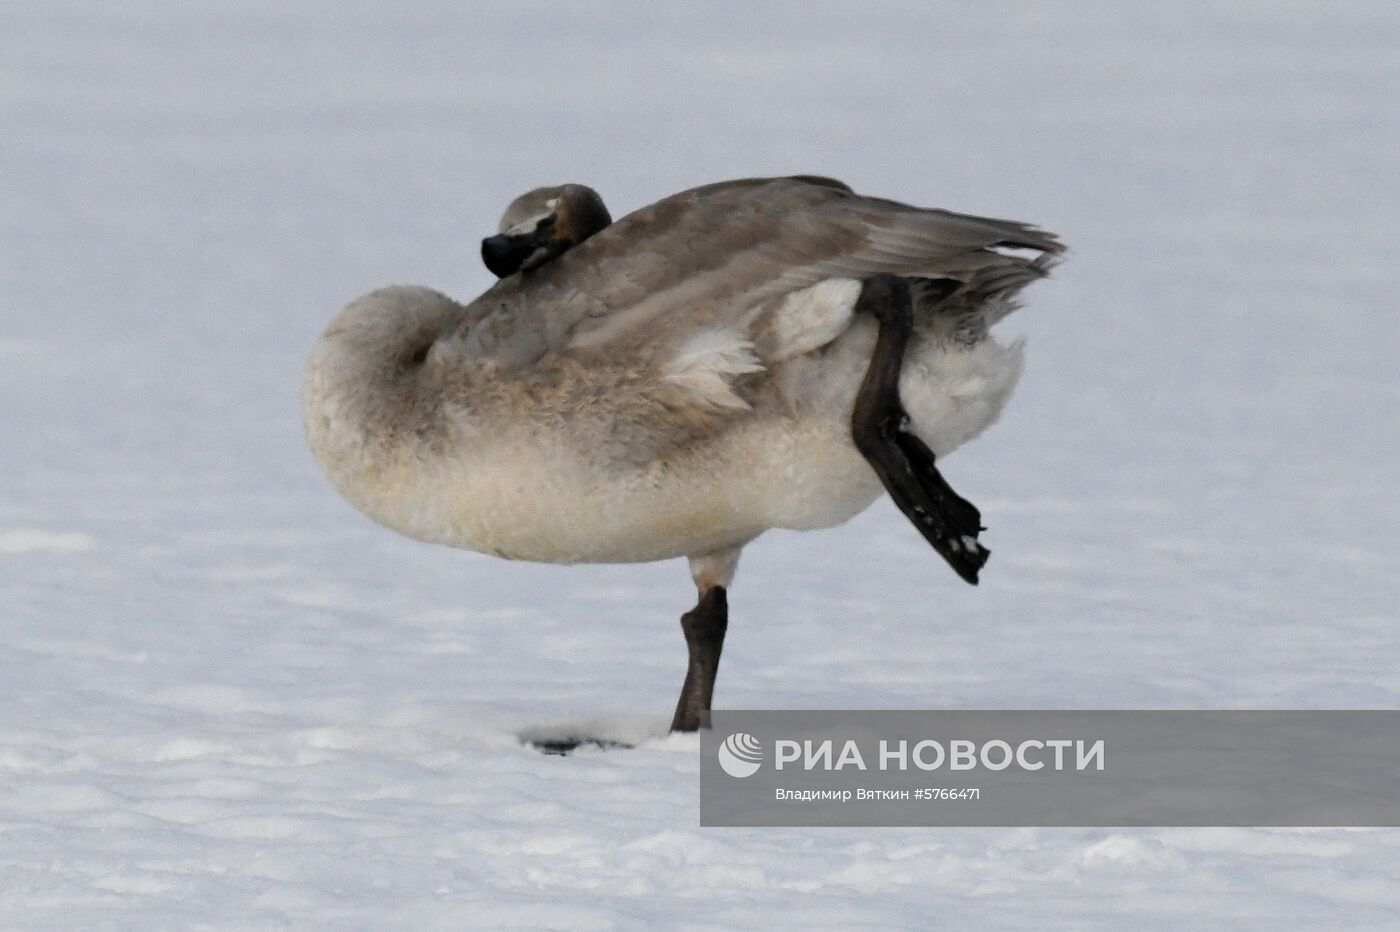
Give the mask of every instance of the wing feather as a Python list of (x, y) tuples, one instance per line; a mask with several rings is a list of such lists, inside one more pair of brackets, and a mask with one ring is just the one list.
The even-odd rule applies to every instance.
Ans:
[[(988, 291), (982, 282), (1000, 281), (1015, 289), (1040, 276), (1063, 247), (1054, 235), (1022, 223), (921, 208), (856, 194), (828, 179), (776, 178), (726, 182), (682, 192), (632, 213), (541, 269), (504, 279), (471, 305), (486, 303), (485, 310), (471, 315), (479, 338), (472, 351), (507, 367), (529, 364), (549, 352), (614, 352), (664, 363), (699, 332), (718, 330), (747, 335), (764, 316), (778, 312), (787, 296), (831, 279), (860, 279), (883, 273), (920, 278), (951, 278), (967, 284), (969, 293)], [(1026, 249), (1041, 254), (1036, 260), (1001, 254), (997, 248)]]

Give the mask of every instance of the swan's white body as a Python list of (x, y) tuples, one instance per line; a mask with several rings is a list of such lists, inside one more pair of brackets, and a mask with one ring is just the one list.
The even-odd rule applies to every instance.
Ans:
[[(719, 352), (692, 362), (681, 385), (663, 369), (652, 385), (623, 386), (628, 373), (617, 372), (617, 417), (624, 417), (637, 401), (621, 392), (653, 390), (709, 410), (736, 378), (766, 377), (777, 390), (772, 402), (736, 412), (721, 430), (664, 458), (627, 462), (596, 454), (608, 441), (571, 427), (558, 411), (577, 403), (566, 384), (541, 413), (523, 391), (516, 406), (492, 390), (488, 406), (444, 406), (440, 434), (396, 433), (364, 404), (366, 361), (336, 339), (336, 333), (355, 329), (358, 317), (380, 315), (402, 300), (456, 311), (450, 299), (424, 289), (392, 289), (369, 295), (347, 308), (318, 346), (308, 370), (304, 415), (312, 448), (340, 493), (370, 518), (416, 539), (517, 559), (556, 563), (648, 561), (700, 554), (745, 543), (768, 528), (813, 529), (842, 523), (864, 509), (884, 490), (850, 439), (850, 412), (875, 336), (873, 322), (851, 320), (855, 291), (845, 305), (837, 342), (821, 359), (799, 354), (758, 372), (733, 372), (732, 359)], [(1021, 347), (985, 339), (968, 348), (918, 341), (908, 355), (900, 389), (916, 433), (941, 457), (978, 434), (1001, 412), (1021, 371)], [(831, 310), (796, 301), (791, 316), (829, 328)], [(596, 386), (607, 369), (580, 374), (579, 385)]]
[[(989, 248), (1016, 233), (1058, 247), (1050, 237), (1024, 227), (905, 208), (804, 182), (780, 180), (699, 189), (620, 221), (548, 267), (507, 279), (469, 306), (424, 288), (393, 287), (362, 296), (337, 315), (314, 350), (305, 378), (304, 413), (309, 445), (338, 491), (371, 519), (418, 539), (515, 559), (557, 563), (649, 561), (688, 555), (703, 572), (707, 555), (732, 553), (768, 528), (814, 529), (841, 523), (866, 508), (883, 488), (851, 439), (850, 412), (876, 338), (876, 322), (853, 312), (863, 276), (884, 271), (914, 277), (1020, 273), (1015, 288), (1044, 272)], [(1021, 345), (1002, 346), (984, 330), (1006, 311), (1013, 287), (981, 294), (966, 313), (920, 318), (905, 358), (899, 389), (914, 431), (940, 458), (983, 431), (1001, 413), (1022, 369)], [(874, 232), (851, 233), (836, 259), (813, 257), (803, 238), (825, 245), (822, 222), (850, 225), (853, 210)], [(761, 207), (751, 222), (771, 231), (754, 240), (734, 214), (752, 199)], [(790, 230), (793, 215), (808, 219), (811, 229)], [(695, 245), (708, 225), (724, 228)], [(797, 242), (790, 256), (770, 246)]]

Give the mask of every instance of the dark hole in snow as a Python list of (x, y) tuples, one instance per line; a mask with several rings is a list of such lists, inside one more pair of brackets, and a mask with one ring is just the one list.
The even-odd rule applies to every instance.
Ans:
[(601, 738), (582, 736), (557, 736), (546, 738), (540, 737), (532, 738), (521, 735), (522, 742), (547, 755), (566, 756), (580, 748), (592, 748), (600, 750), (629, 749), (634, 746), (622, 742)]
[(631, 749), (652, 739), (664, 737), (668, 732), (668, 720), (640, 718), (598, 718), (529, 726), (517, 731), (517, 738), (523, 744), (549, 755), (564, 756), (581, 749), (586, 751)]

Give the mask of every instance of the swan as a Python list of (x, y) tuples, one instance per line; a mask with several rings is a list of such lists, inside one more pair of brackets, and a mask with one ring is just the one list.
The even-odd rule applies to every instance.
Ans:
[(987, 558), (979, 512), (945, 482), (935, 463), (996, 421), (1022, 370), (1022, 342), (1000, 343), (989, 329), (1015, 307), (1018, 291), (1046, 275), (1064, 248), (1054, 235), (1025, 224), (921, 208), (858, 194), (832, 178), (800, 176), (724, 181), (673, 195), (609, 224), (606, 211), (573, 212), (587, 197), (527, 194), (508, 210), (495, 246), (482, 248), (504, 277), (467, 305), (426, 287), (392, 285), (359, 297), (334, 317), (312, 350), (302, 387), (305, 433), (314, 457), (338, 492), (368, 518), (415, 539), (512, 559), (562, 564), (643, 562), (686, 557), (699, 598), (681, 620), (689, 659), (671, 730), (694, 731), (709, 711), (728, 618), (727, 597), (743, 547), (770, 528), (817, 529), (845, 523), (885, 492), (961, 578), (974, 585)]

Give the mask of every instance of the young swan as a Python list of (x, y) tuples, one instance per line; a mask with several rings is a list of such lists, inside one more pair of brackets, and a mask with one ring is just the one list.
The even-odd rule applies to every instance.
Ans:
[(528, 272), (548, 262), (611, 224), (611, 217), (600, 196), (592, 188), (577, 184), (566, 185), (537, 188), (515, 199), (502, 216), (497, 235), (482, 240), (481, 255), (486, 267), (500, 279), (519, 271)]
[[(1027, 225), (866, 197), (831, 179), (801, 176), (734, 180), (678, 193), (608, 224), (600, 202), (581, 218), (565, 188), (528, 194), (514, 205), (482, 256), (505, 277), (467, 305), (425, 287), (380, 288), (352, 302), (330, 323), (308, 362), (303, 401), (308, 442), (331, 481), (350, 502), (375, 521), (418, 539), (515, 559), (562, 564), (644, 562), (687, 556), (699, 601), (681, 620), (689, 658), (671, 728), (693, 732), (709, 710), (728, 621), (727, 595), (742, 547), (772, 527), (804, 530), (840, 524), (886, 493), (958, 577), (975, 584), (989, 551), (980, 542), (981, 514), (941, 476), (942, 459), (996, 421), (1022, 370), (1021, 344), (1002, 345), (990, 329), (1017, 306), (1024, 287), (1046, 276), (1064, 248), (1055, 236)], [(540, 269), (566, 248), (574, 254)]]

